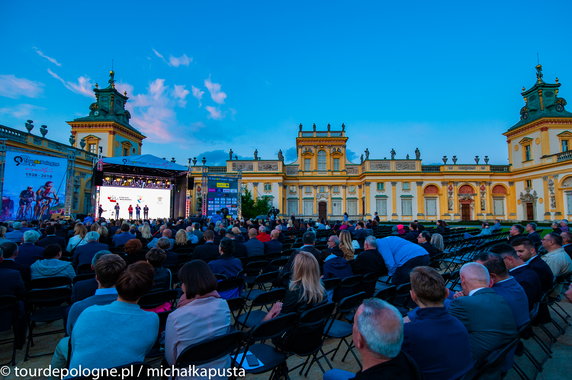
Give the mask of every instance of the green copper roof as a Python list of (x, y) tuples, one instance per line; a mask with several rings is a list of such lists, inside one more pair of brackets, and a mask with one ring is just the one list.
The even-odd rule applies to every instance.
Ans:
[(567, 103), (565, 99), (558, 97), (559, 88), (561, 85), (556, 78), (556, 83), (552, 84), (546, 83), (543, 80), (542, 66), (537, 64), (536, 69), (537, 82), (528, 90), (523, 89), (522, 95), (525, 101), (525, 106), (521, 108), (520, 113), (521, 117), (520, 121), (510, 128), (508, 131), (512, 131), (524, 125), (541, 118), (572, 118), (572, 114), (564, 109)]
[(97, 101), (89, 106), (90, 112), (88, 116), (74, 119), (73, 122), (106, 122), (110, 121), (115, 122), (139, 134), (141, 134), (137, 129), (130, 125), (129, 121), (131, 117), (130, 112), (124, 108), (128, 99), (127, 94), (120, 94), (115, 87), (114, 72), (110, 70), (110, 79), (108, 80), (109, 86), (103, 89), (99, 89), (97, 85), (94, 89), (96, 100)]

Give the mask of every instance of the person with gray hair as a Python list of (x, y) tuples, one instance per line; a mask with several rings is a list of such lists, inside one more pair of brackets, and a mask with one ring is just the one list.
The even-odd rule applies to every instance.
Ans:
[(77, 267), (82, 266), (86, 267), (90, 265), (95, 254), (100, 251), (109, 249), (108, 245), (103, 243), (99, 243), (100, 234), (95, 231), (89, 231), (85, 236), (86, 244), (78, 246), (75, 250), (73, 254), (72, 261)]
[(37, 231), (33, 230), (29, 230), (24, 232), (23, 237), (24, 242), (19, 248), (19, 253), (15, 260), (19, 264), (24, 266), (28, 268), (36, 261), (44, 257), (44, 248), (40, 247), (35, 244), (39, 240), (40, 235)]
[[(364, 251), (358, 254), (352, 263), (353, 273), (358, 274), (374, 273), (380, 276), (388, 274), (384, 259), (377, 249), (377, 240), (375, 236), (371, 235), (365, 238), (364, 243)], [(375, 283), (373, 284), (373, 289), (367, 289), (373, 291), (375, 288)]]
[(357, 310), (354, 319), (352, 338), (355, 346), (359, 351), (362, 361), (362, 370), (355, 374), (350, 372), (337, 369), (330, 370), (324, 374), (323, 380), (341, 380), (354, 379), (358, 380), (371, 379), (422, 379), (422, 375), (413, 360), (401, 350), (404, 337), (403, 332), (403, 320), (401, 315), (395, 307), (380, 299), (373, 298), (364, 301)]
[(478, 263), (472, 262), (463, 265), (460, 272), (462, 291), (455, 295), (455, 299), (449, 306), (449, 313), (461, 321), (469, 333), (472, 354), (477, 363), (482, 360), (491, 352), (502, 347), (518, 337), (517, 327), (510, 307), (502, 296), (490, 288), (490, 275), (486, 267)]
[(15, 243), (21, 243), (23, 238), (24, 231), (22, 231), (22, 223), (20, 222), (13, 222), (11, 226), (12, 230), (6, 233), (5, 236), (6, 239)]

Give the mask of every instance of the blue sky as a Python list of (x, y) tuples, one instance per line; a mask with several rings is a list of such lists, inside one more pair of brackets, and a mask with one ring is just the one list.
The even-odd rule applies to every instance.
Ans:
[(491, 157), (491, 163), (506, 164), (507, 151), (503, 132), (518, 121), (522, 105), (521, 88), (533, 86), (538, 53), (544, 68), (544, 80), (552, 83), (557, 76), (562, 84), (560, 96), (572, 99), (572, 53), (569, 47), (572, 35), (567, 16), (572, 10), (570, 1), (411, 1), (405, 2), (359, 1), (239, 1), (96, 1), (26, 1), (1, 0), (0, 44), (0, 124), (23, 129), (26, 118), (34, 120), (36, 128), (47, 123), (49, 138), (67, 142), (70, 130), (65, 122), (88, 114), (95, 82), (105, 86), (113, 59), (119, 88), (128, 92), (133, 125), (147, 135), (142, 151), (186, 163), (188, 157), (207, 157), (209, 164), (222, 163), (229, 148), (242, 157), (251, 157), (256, 148), (263, 158), (274, 158), (281, 148), (291, 160), (299, 123), (309, 130), (313, 122), (323, 129), (330, 122), (335, 129), (345, 122), (354, 161), (368, 147), (372, 158), (385, 158), (393, 147), (399, 159), (419, 148), (425, 163), (438, 163), (443, 154), (459, 156), (459, 162), (471, 163), (475, 155)]

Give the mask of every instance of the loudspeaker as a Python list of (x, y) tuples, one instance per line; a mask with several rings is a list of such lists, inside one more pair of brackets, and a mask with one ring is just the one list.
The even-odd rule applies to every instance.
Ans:
[(188, 177), (187, 180), (187, 188), (188, 190), (192, 190), (194, 187), (194, 177)]
[(94, 170), (93, 175), (93, 185), (96, 186), (102, 186), (103, 184), (103, 173), (102, 171)]

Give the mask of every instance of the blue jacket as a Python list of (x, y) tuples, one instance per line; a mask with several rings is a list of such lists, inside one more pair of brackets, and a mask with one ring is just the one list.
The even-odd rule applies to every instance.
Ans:
[(137, 238), (135, 237), (137, 236), (133, 235), (127, 231), (128, 232), (122, 232), (113, 236), (112, 242), (114, 247), (123, 246), (129, 240)]
[(246, 248), (248, 257), (259, 256), (263, 256), (264, 254), (264, 243), (260, 242), (257, 238), (252, 238), (243, 244)]
[(19, 247), (18, 251), (18, 255), (15, 260), (17, 264), (18, 263), (24, 266), (29, 267), (37, 260), (43, 258), (44, 248), (35, 245), (31, 243), (24, 243)]
[(96, 253), (102, 250), (109, 250), (109, 245), (105, 244), (94, 241), (91, 241), (83, 245), (78, 246), (74, 251), (72, 261), (76, 266), (88, 264), (91, 264), (92, 260)]
[(71, 279), (75, 278), (75, 271), (71, 263), (66, 261), (62, 261), (54, 258), (50, 259), (39, 260), (32, 264), (30, 268), (31, 272), (31, 279), (37, 279), (53, 277), (67, 277)]
[(229, 278), (237, 276), (237, 275), (243, 268), (242, 264), (240, 260), (236, 258), (222, 258), (210, 261), (208, 264), (214, 274), (223, 274)]
[(352, 275), (353, 275), (352, 269), (350, 264), (343, 257), (337, 256), (332, 254), (325, 259), (323, 271), (323, 279), (332, 278), (338, 278), (343, 279)]
[(525, 264), (521, 266), (513, 269), (509, 271), (509, 274), (514, 277), (517, 282), (521, 285), (525, 292), (527, 296), (529, 305), (529, 311), (535, 303), (539, 302), (542, 296), (542, 288), (540, 280), (537, 273), (531, 268), (530, 268), (528, 264)]
[(104, 305), (109, 304), (117, 299), (117, 292), (115, 288), (111, 288), (97, 289), (95, 295), (94, 295), (83, 300), (72, 304), (69, 310), (66, 328), (67, 334), (70, 335), (77, 319), (84, 310), (91, 306), (96, 305)]
[(429, 255), (423, 247), (397, 236), (390, 236), (381, 239), (377, 239), (378, 249), (384, 260), (390, 276), (394, 274), (396, 269), (415, 257)]
[(524, 290), (520, 284), (516, 281), (514, 277), (511, 277), (505, 280), (495, 283), (492, 288), (494, 290), (503, 297), (510, 307), (517, 326), (519, 328), (530, 321), (530, 318), (528, 306), (528, 299)]
[(470, 346), (470, 340), (468, 332), (464, 325), (456, 318), (448, 314), (445, 307), (416, 308), (415, 318), (410, 322), (404, 324), (404, 338), (402, 349), (414, 359), (423, 375), (425, 380), (443, 380), (460, 378), (472, 368), (473, 364)]

